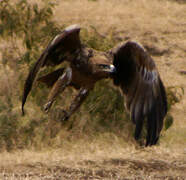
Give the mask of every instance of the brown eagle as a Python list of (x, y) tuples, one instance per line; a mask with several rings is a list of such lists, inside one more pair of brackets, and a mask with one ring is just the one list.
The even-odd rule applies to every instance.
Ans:
[(142, 46), (135, 42), (131, 41), (126, 42), (112, 49), (108, 52), (101, 52), (87, 47), (81, 43), (79, 34), (81, 28), (77, 25), (73, 25), (68, 27), (61, 33), (56, 36), (49, 44), (31, 70), (25, 82), (22, 103), (22, 111), (24, 115), (24, 105), (33, 83), (40, 68), (47, 66), (55, 66), (60, 64), (65, 61), (69, 61), (69, 67), (65, 69), (64, 68), (60, 68), (44, 76), (38, 78), (37, 80), (46, 84), (47, 86), (52, 87), (48, 97), (48, 100), (44, 107), (44, 111), (48, 111), (56, 98), (67, 86), (72, 86), (77, 89), (79, 89), (79, 93), (75, 98), (67, 111), (64, 111), (65, 114), (61, 120), (67, 120), (80, 106), (87, 96), (89, 92), (94, 86), (97, 81), (104, 78), (112, 78), (115, 85), (120, 87), (125, 98), (126, 107), (130, 113), (132, 121), (136, 124), (135, 133), (135, 138), (137, 141), (140, 137), (145, 118), (147, 121), (147, 129), (146, 146), (156, 144), (163, 126), (163, 120), (167, 112), (167, 102), (165, 89), (153, 60), (150, 56), (144, 49)]

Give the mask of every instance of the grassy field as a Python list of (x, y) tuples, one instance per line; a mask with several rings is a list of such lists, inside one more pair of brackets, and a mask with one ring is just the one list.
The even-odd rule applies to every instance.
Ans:
[[(23, 128), (28, 124), (39, 126), (33, 133), (45, 132), (42, 140), (40, 135), (35, 136), (32, 141), (27, 140), (28, 137), (17, 138), (12, 137), (11, 146), (18, 144), (15, 149), (9, 152), (2, 146), (0, 156), (0, 179), (109, 179), (186, 179), (186, 92), (180, 102), (176, 103), (172, 108), (170, 112), (174, 120), (172, 125), (167, 131), (163, 130), (160, 142), (156, 147), (143, 148), (138, 146), (134, 141), (128, 129), (133, 129), (129, 126), (125, 126), (120, 122), (109, 122), (110, 128), (102, 126), (95, 133), (95, 125), (97, 118), (93, 123), (90, 115), (90, 111), (83, 106), (77, 114), (72, 117), (70, 121), (75, 127), (72, 131), (68, 131), (70, 124), (64, 126), (63, 131), (59, 131), (61, 127), (58, 122), (51, 120), (57, 118), (52, 116), (52, 112), (48, 115), (44, 115), (36, 101), (30, 98), (26, 107), (28, 109), (26, 117), (20, 117), (20, 103), (19, 92), (10, 90), (22, 87), (23, 82), (20, 83), (19, 73), (10, 69), (18, 66), (22, 71), (22, 82), (28, 72), (28, 65), (17, 65), (13, 61), (5, 68), (0, 62), (0, 81), (2, 85), (0, 89), (1, 98), (1, 102), (7, 100), (3, 95), (14, 97), (11, 114), (16, 114), (17, 120)], [(82, 29), (95, 32), (102, 37), (112, 38), (116, 43), (130, 39), (138, 41), (147, 49), (154, 59), (164, 83), (166, 87), (180, 87), (186, 91), (186, 74), (179, 72), (186, 71), (186, 4), (184, 1), (164, 0), (141, 0), (143, 1), (131, 0), (64, 0), (59, 2), (55, 8), (53, 18), (60, 26), (75, 24), (80, 24)], [(28, 145), (26, 149), (19, 145), (16, 141), (21, 141), (23, 140), (27, 141)], [(7, 41), (0, 41), (0, 49), (6, 47)], [(100, 99), (104, 101), (100, 96), (96, 101), (94, 105), (89, 105), (91, 110)], [(46, 129), (40, 127), (40, 118), (44, 123)], [(37, 115), (37, 120), (30, 124), (28, 123)], [(14, 117), (7, 111), (5, 116), (9, 117)], [(9, 135), (13, 136), (17, 133), (11, 131)], [(93, 98), (96, 88), (89, 99)], [(179, 97), (179, 93), (180, 88), (175, 92)], [(64, 96), (69, 95), (69, 92), (64, 92)], [(70, 104), (67, 100), (63, 99), (66, 104)], [(81, 37), (86, 40), (85, 33)], [(109, 86), (113, 86), (109, 80)], [(5, 111), (0, 113), (1, 117)], [(40, 6), (43, 3), (38, 2)], [(124, 128), (120, 128), (121, 124)], [(28, 131), (32, 131), (31, 127)]]

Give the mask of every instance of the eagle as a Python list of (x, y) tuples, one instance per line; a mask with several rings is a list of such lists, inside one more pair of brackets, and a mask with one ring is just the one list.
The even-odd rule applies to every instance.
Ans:
[[(90, 92), (94, 87), (95, 83), (100, 80), (106, 78), (111, 78), (114, 85), (119, 87), (125, 99), (125, 106), (129, 113), (132, 121), (135, 125), (135, 132), (134, 136), (136, 140), (140, 139), (143, 126), (145, 121), (147, 122), (146, 129), (147, 129), (146, 142), (146, 146), (149, 146), (157, 144), (163, 125), (163, 121), (167, 111), (167, 101), (165, 89), (154, 61), (142, 45), (134, 41), (127, 41), (113, 48), (107, 52), (102, 52), (88, 47), (83, 44), (80, 39), (80, 31), (81, 29), (79, 25), (71, 25), (65, 29), (53, 39), (51, 41), (31, 69), (25, 82), (22, 99), (22, 112), (24, 115), (24, 106), (29, 93), (35, 80), (44, 83), (49, 87), (51, 87), (48, 97), (47, 102), (44, 106), (44, 109), (47, 113), (59, 94), (62, 93), (67, 86), (72, 86), (79, 91), (69, 107), (64, 113), (63, 117), (60, 119), (63, 121), (68, 119), (79, 108)], [(40, 69), (46, 66), (52, 66), (57, 67), (64, 62), (68, 62), (69, 66), (66, 68), (61, 67), (46, 75), (36, 78)]]

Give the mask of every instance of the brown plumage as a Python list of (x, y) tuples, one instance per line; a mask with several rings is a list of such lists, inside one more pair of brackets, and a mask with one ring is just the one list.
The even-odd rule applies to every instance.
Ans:
[(49, 87), (53, 86), (48, 97), (48, 102), (45, 106), (45, 111), (48, 111), (56, 97), (64, 90), (66, 86), (72, 86), (77, 89), (80, 89), (79, 93), (75, 99), (70, 107), (68, 112), (64, 118), (67, 119), (81, 104), (88, 94), (90, 90), (94, 87), (94, 85), (98, 80), (109, 77), (113, 69), (112, 61), (107, 58), (105, 53), (90, 49), (81, 44), (79, 35), (80, 29), (79, 25), (74, 25), (67, 28), (60, 34), (55, 37), (49, 44), (31, 70), (27, 78), (25, 83), (23, 96), (22, 101), (22, 111), (24, 115), (24, 105), (26, 101), (28, 95), (32, 87), (32, 85), (40, 68), (47, 66), (55, 66), (67, 61), (70, 63), (70, 67), (65, 70), (64, 68), (60, 68), (51, 73), (44, 76), (38, 78), (37, 80), (44, 83)]
[(113, 52), (114, 56), (114, 60), (113, 63), (116, 69), (116, 73), (115, 73), (113, 78), (114, 84), (120, 86), (121, 89), (125, 97), (126, 107), (129, 111), (131, 116), (132, 121), (136, 124), (135, 135), (135, 140), (139, 139), (142, 129), (145, 118), (147, 118), (147, 136), (146, 145), (152, 145), (156, 144), (159, 138), (160, 132), (163, 126), (163, 120), (167, 112), (167, 102), (165, 89), (161, 80), (158, 72), (154, 62), (145, 50), (140, 45), (135, 42), (130, 41), (120, 46)]
[(115, 85), (120, 87), (124, 95), (127, 108), (131, 114), (131, 118), (136, 125), (135, 136), (135, 140), (139, 139), (144, 121), (147, 117), (147, 138), (146, 145), (152, 145), (157, 143), (163, 124), (163, 120), (167, 111), (167, 103), (165, 90), (154, 62), (145, 50), (140, 45), (135, 42), (129, 41), (111, 50), (108, 54), (88, 48), (82, 45), (79, 37), (80, 27), (76, 25), (74, 25), (67, 28), (60, 34), (55, 37), (44, 51), (30, 72), (25, 83), (22, 104), (22, 111), (24, 115), (24, 105), (36, 76), (41, 67), (48, 66), (54, 66), (60, 64), (65, 61), (69, 61), (69, 65), (68, 69), (60, 68), (53, 72), (38, 78), (37, 80), (44, 83), (49, 87), (52, 87), (48, 97), (48, 101), (44, 107), (45, 111), (49, 110), (56, 97), (68, 86), (72, 86), (77, 89), (79, 89), (79, 93), (75, 98), (67, 111), (64, 111), (65, 115), (61, 118), (66, 121), (80, 106), (97, 81), (104, 78), (112, 78)]

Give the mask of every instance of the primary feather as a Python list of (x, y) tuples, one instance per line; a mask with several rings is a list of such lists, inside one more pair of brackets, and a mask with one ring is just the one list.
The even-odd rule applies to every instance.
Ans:
[(132, 121), (136, 124), (135, 134), (135, 138), (137, 141), (140, 137), (145, 118), (147, 118), (147, 130), (146, 145), (153, 145), (157, 143), (163, 124), (163, 120), (167, 112), (167, 103), (165, 89), (161, 80), (155, 64), (153, 60), (144, 49), (144, 48), (137, 43), (132, 41), (128, 41), (117, 48), (114, 53), (114, 59), (113, 63), (116, 68), (116, 72), (114, 76), (114, 84), (118, 86), (122, 89), (123, 93), (126, 98), (126, 106), (130, 113)]

